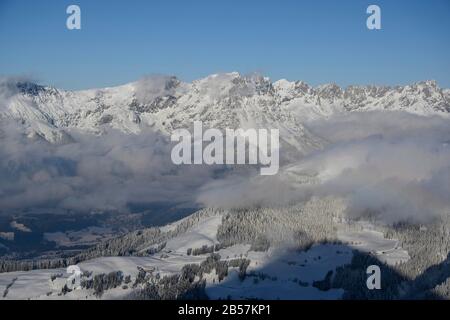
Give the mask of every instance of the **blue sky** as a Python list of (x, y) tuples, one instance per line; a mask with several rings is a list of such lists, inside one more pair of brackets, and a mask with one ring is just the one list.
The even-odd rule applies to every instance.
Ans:
[[(393, 0), (389, 1), (369, 0), (291, 0), (270, 1), (234, 0), (141, 0), (120, 1), (116, 0), (0, 0), (0, 75), (27, 75), (43, 83), (69, 89), (77, 89), (117, 85), (132, 81), (148, 74), (171, 74), (188, 81), (219, 72), (238, 71), (242, 73), (259, 72), (274, 79), (303, 80), (314, 85), (331, 82), (344, 86), (351, 84), (403, 84), (426, 79), (435, 79), (442, 87), (450, 87), (450, 0)], [(366, 8), (371, 4), (380, 5), (382, 12), (382, 30), (371, 31), (366, 28)], [(66, 7), (71, 4), (80, 5), (82, 13), (82, 30), (66, 30)]]

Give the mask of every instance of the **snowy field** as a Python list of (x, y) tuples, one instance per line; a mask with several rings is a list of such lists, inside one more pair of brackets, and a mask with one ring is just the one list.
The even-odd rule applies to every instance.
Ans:
[(407, 251), (403, 250), (396, 239), (388, 239), (384, 238), (383, 233), (374, 230), (366, 229), (359, 231), (348, 231), (338, 230), (338, 239), (345, 243), (352, 248), (359, 251), (369, 253), (375, 256), (379, 260), (389, 265), (395, 265), (395, 264), (408, 261), (410, 258)]

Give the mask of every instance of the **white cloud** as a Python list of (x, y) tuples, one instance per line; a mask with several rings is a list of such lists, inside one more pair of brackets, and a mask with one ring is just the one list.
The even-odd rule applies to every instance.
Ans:
[(450, 214), (450, 120), (441, 118), (423, 117), (397, 112), (371, 112), (367, 113), (354, 113), (308, 124), (311, 130), (330, 142), (327, 146), (284, 168), (278, 176), (248, 179), (235, 178), (206, 185), (197, 200), (207, 206), (232, 207), (242, 207), (260, 205), (284, 205), (290, 202), (305, 200), (312, 196), (337, 196), (348, 200), (348, 214), (356, 218), (371, 211), (388, 224), (403, 220), (424, 222), (441, 215)]
[(93, 210), (97, 209), (114, 210), (126, 210), (129, 203), (145, 203), (169, 201), (174, 203), (194, 200), (194, 191), (206, 181), (212, 179), (214, 168), (201, 166), (174, 166), (170, 160), (171, 146), (165, 138), (149, 130), (144, 130), (140, 135), (129, 135), (113, 130), (102, 136), (94, 136), (77, 132), (70, 132), (76, 141), (63, 145), (53, 145), (44, 141), (31, 141), (16, 125), (3, 122), (0, 127), (1, 134), (0, 163), (0, 208), (4, 210), (36, 207), (53, 207), (80, 210)]

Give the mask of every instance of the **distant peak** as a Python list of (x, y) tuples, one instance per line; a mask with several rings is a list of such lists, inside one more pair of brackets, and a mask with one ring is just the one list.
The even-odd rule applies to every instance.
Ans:
[(418, 86), (423, 86), (437, 88), (438, 86), (437, 81), (435, 80), (424, 80), (426, 81), (421, 81), (414, 83)]

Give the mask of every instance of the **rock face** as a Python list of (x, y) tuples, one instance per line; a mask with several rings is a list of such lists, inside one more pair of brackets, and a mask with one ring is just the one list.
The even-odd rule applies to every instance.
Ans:
[(305, 121), (329, 116), (338, 112), (347, 112), (377, 110), (400, 110), (423, 115), (441, 114), (446, 117), (450, 112), (450, 89), (442, 89), (433, 81), (427, 81), (401, 87), (371, 86), (350, 86), (344, 89), (334, 84), (327, 84), (313, 87), (301, 81), (290, 82), (286, 80), (280, 80), (273, 83), (267, 78), (259, 75), (242, 76), (238, 73), (215, 74), (189, 83), (180, 82), (176, 77), (160, 76), (147, 78), (118, 87), (77, 91), (69, 91), (37, 85), (32, 83), (3, 79), (0, 83), (0, 119), (13, 119), (25, 126), (30, 137), (39, 137), (53, 143), (63, 143), (70, 140), (70, 136), (65, 132), (76, 129), (100, 135), (108, 126), (127, 133), (138, 133), (147, 126), (166, 134), (177, 128), (192, 126), (193, 121), (200, 120), (210, 127), (225, 128), (268, 127), (279, 128), (283, 142), (305, 153), (321, 145), (320, 139), (312, 136), (302, 125)]

